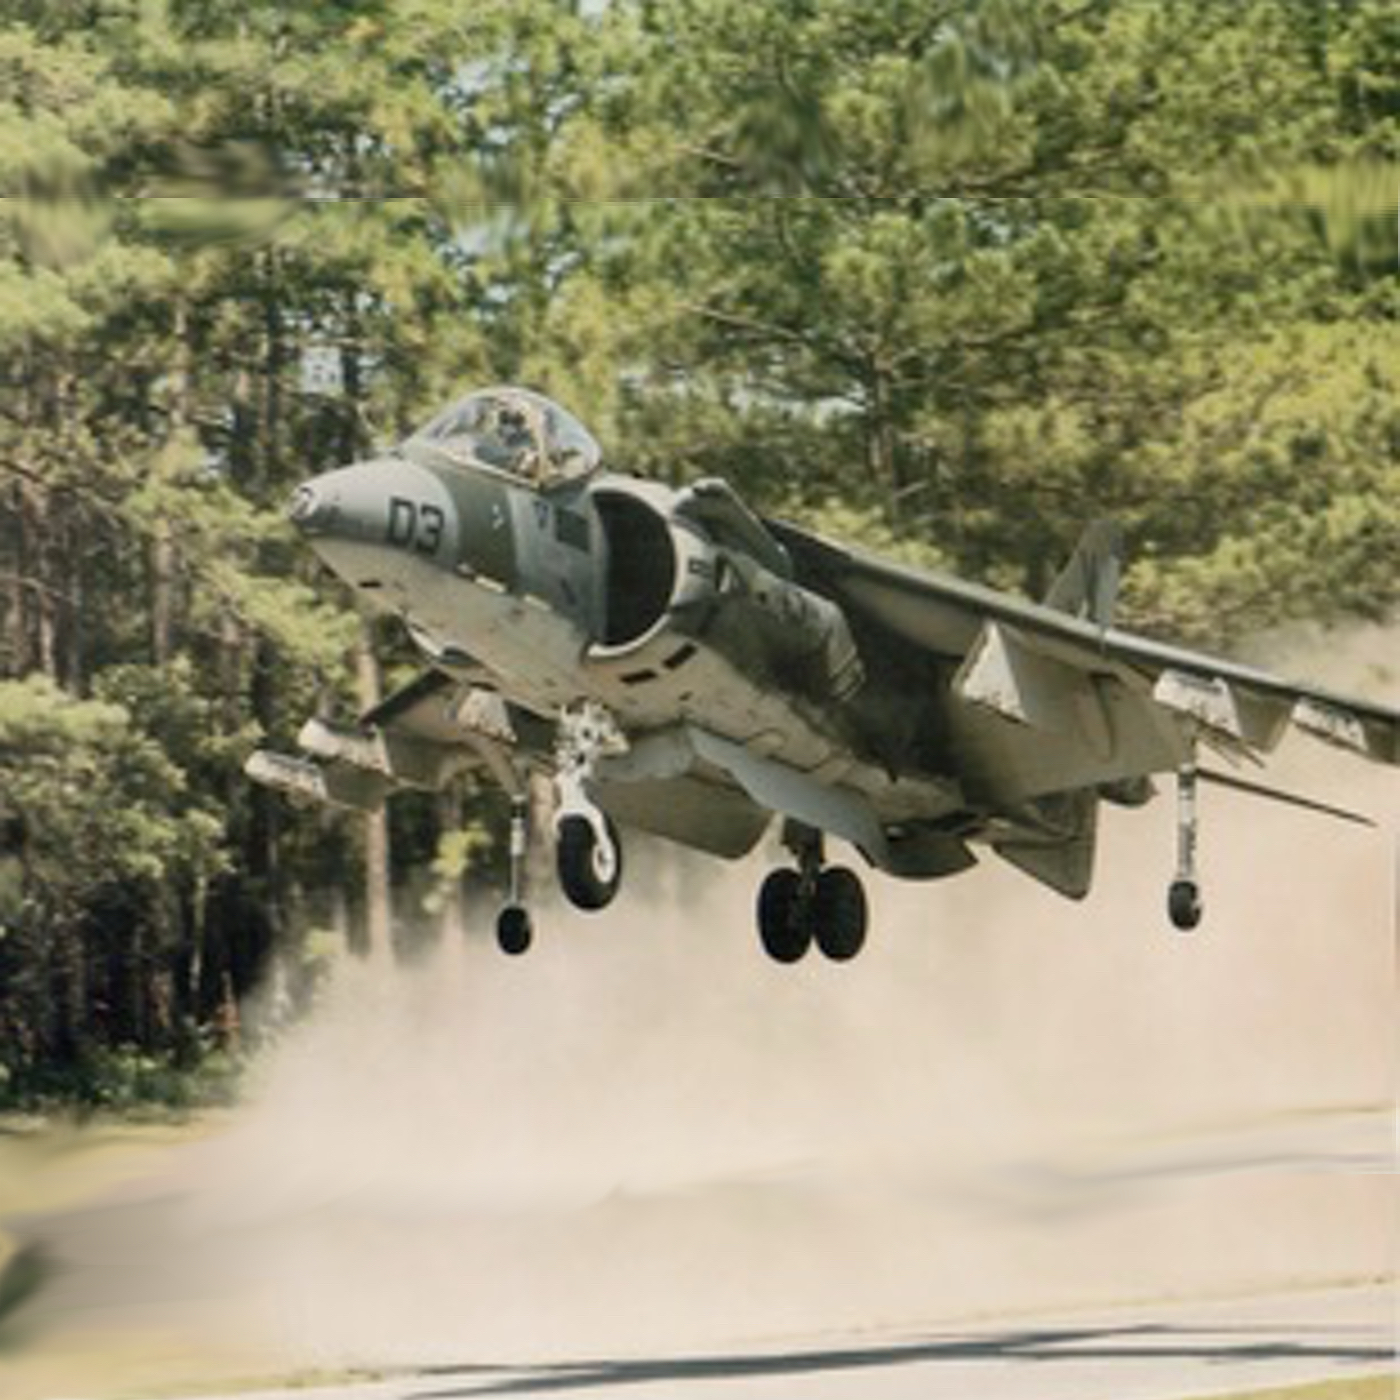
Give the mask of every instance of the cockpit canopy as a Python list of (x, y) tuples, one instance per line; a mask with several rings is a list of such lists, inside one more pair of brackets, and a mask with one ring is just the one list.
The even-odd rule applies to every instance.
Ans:
[(544, 487), (585, 477), (597, 469), (602, 453), (596, 441), (570, 413), (534, 391), (510, 387), (481, 390), (464, 396), (433, 419), (409, 441), (428, 444), (452, 458), (487, 465)]

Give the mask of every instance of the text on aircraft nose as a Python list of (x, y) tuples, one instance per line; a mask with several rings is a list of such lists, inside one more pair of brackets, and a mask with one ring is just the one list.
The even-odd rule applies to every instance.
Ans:
[(412, 462), (393, 456), (356, 463), (318, 475), (298, 486), (287, 503), (286, 518), (324, 554), (346, 546), (386, 548), (453, 564), (457, 556), (457, 512), (450, 492), (438, 475)]

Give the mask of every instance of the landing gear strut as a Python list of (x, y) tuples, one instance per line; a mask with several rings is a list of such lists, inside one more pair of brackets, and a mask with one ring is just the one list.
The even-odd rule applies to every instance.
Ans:
[(527, 951), (533, 939), (533, 921), (524, 901), (524, 880), (528, 838), (529, 810), (528, 797), (522, 792), (512, 796), (509, 855), (510, 867), (508, 900), (498, 914), (496, 928), (498, 943), (502, 951), (512, 956), (517, 956)]
[(1204, 911), (1196, 875), (1196, 853), (1198, 834), (1198, 821), (1196, 800), (1197, 776), (1194, 756), (1177, 771), (1177, 871), (1168, 893), (1168, 913), (1173, 926), (1183, 932), (1194, 930), (1200, 923)]
[(814, 942), (831, 961), (844, 962), (856, 957), (865, 943), (868, 921), (868, 911), (864, 889), (856, 873), (844, 867), (825, 868), (821, 832), (789, 822), (784, 832), (784, 842), (797, 858), (798, 868), (772, 871), (761, 885), (756, 909), (761, 944), (769, 956), (782, 964), (799, 962)]

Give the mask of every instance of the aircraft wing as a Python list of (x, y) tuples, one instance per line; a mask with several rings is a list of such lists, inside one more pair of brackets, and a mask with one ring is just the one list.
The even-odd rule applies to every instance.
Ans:
[(789, 525), (769, 522), (769, 527), (791, 556), (797, 577), (842, 604), (856, 630), (874, 628), (959, 666), (954, 685), (959, 697), (1023, 724), (1051, 729), (1066, 690), (1077, 680), (1114, 679), (1164, 717), (1178, 721), (1221, 750), (1250, 754), (1273, 749), (1291, 725), (1325, 741), (1379, 762), (1400, 765), (1400, 711), (1142, 636), (952, 578), (902, 567), (834, 544)]
[(258, 750), (244, 766), (252, 779), (302, 798), (362, 810), (376, 810), (391, 791), (404, 786), (436, 791), (459, 772), (480, 769), (511, 785), (510, 753), (547, 748), (548, 739), (540, 720), (507, 704), (497, 693), (430, 668), (365, 713), (355, 726), (336, 725), (315, 717), (306, 722), (296, 740), (305, 758)]

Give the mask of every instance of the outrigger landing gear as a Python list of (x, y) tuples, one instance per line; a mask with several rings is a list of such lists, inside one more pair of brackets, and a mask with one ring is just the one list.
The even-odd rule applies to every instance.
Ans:
[(496, 928), (498, 943), (503, 952), (516, 957), (527, 951), (533, 939), (533, 921), (524, 900), (525, 862), (528, 842), (529, 808), (528, 796), (522, 792), (512, 796), (509, 855), (510, 865), (508, 901), (498, 913)]
[(1168, 913), (1173, 926), (1182, 932), (1194, 930), (1202, 920), (1203, 907), (1199, 886), (1196, 879), (1196, 854), (1198, 834), (1198, 823), (1196, 799), (1197, 773), (1193, 755), (1177, 772), (1177, 871), (1168, 893)]
[(856, 957), (865, 943), (869, 911), (860, 878), (847, 867), (825, 868), (822, 833), (790, 821), (784, 828), (784, 843), (797, 857), (798, 869), (779, 869), (768, 874), (760, 888), (756, 914), (763, 948), (773, 960), (786, 964), (797, 963), (815, 942), (827, 958), (841, 963)]

